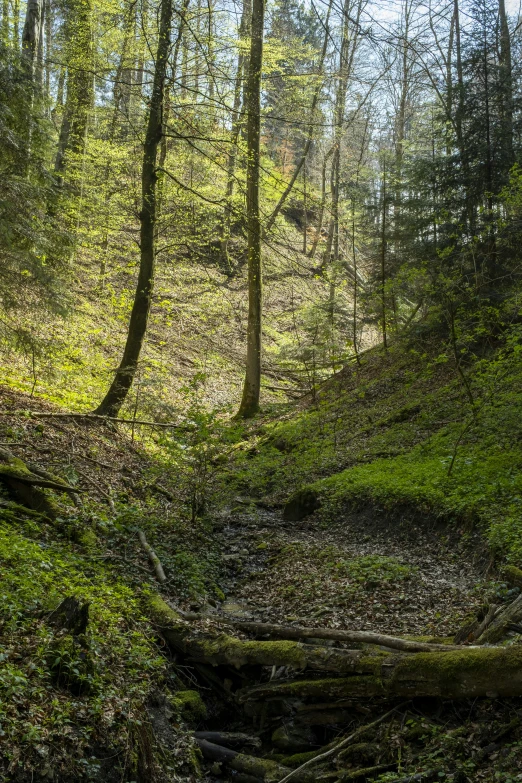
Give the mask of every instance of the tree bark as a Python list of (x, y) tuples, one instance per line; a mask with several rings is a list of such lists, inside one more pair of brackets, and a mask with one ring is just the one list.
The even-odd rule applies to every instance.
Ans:
[(163, 130), (164, 93), (173, 9), (173, 0), (162, 0), (156, 64), (145, 140), (142, 173), (142, 205), (140, 215), (140, 267), (136, 291), (123, 356), (112, 383), (106, 395), (94, 413), (98, 415), (117, 416), (131, 387), (137, 370), (139, 357), (145, 337), (153, 292), (155, 265), (156, 188), (157, 180), (156, 161)]
[(269, 232), (275, 221), (288, 196), (292, 190), (299, 174), (305, 162), (313, 141), (314, 135), (314, 121), (315, 113), (323, 84), (322, 79), (324, 64), (327, 52), (330, 35), (329, 24), (330, 17), (333, 0), (330, 0), (324, 25), (325, 27), (325, 34), (318, 69), (318, 77), (319, 81), (313, 96), (310, 111), (310, 122), (306, 142), (301, 156), (295, 168), (291, 178), (268, 220), (265, 227), (265, 233)]
[(233, 111), (231, 135), (231, 143), (227, 163), (227, 181), (226, 198), (221, 231), (221, 255), (223, 264), (230, 268), (230, 260), (228, 254), (228, 244), (230, 236), (230, 226), (231, 222), (236, 163), (238, 152), (238, 144), (244, 112), (241, 99), (242, 95), (242, 81), (246, 66), (246, 57), (244, 51), (241, 47), (250, 32), (251, 14), (251, 0), (244, 0), (239, 31), (239, 39), (240, 47), (238, 56), (234, 92)]
[(265, 0), (253, 0), (252, 13), (250, 58), (248, 68), (247, 125), (247, 223), (248, 247), (248, 278), (249, 296), (246, 369), (242, 398), (237, 418), (250, 418), (258, 412), (259, 406), (261, 374), (262, 326), (262, 277), (261, 254), (261, 226), (259, 204), (260, 138), (260, 96), (263, 56), (263, 43)]
[(84, 148), (89, 114), (94, 98), (93, 69), (93, 47), (91, 27), (92, 13), (91, 0), (84, 2), (76, 2), (72, 9), (68, 27), (68, 57), (67, 92), (55, 164), (55, 171), (60, 181), (71, 158), (83, 152)]
[(500, 36), (500, 66), (499, 73), (502, 101), (503, 141), (506, 154), (509, 165), (513, 163), (513, 86), (512, 71), (511, 40), (505, 5), (505, 0), (499, 0)]
[(500, 697), (508, 698), (522, 695), (522, 649), (516, 646), (508, 647), (463, 648), (459, 651), (447, 653), (442, 652), (388, 655), (376, 659), (373, 674), (323, 679), (304, 679), (287, 682), (271, 682), (238, 691), (238, 699), (240, 703), (263, 701), (277, 699), (289, 699), (318, 701), (356, 698), (437, 697), (448, 699), (465, 699), (479, 697), (495, 698)]
[(22, 37), (22, 55), (26, 70), (31, 79), (35, 78), (40, 40), (43, 34), (43, 22), (44, 0), (28, 0), (24, 27)]

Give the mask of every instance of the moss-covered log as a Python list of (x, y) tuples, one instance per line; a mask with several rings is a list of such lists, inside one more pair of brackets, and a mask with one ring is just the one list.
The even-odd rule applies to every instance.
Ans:
[(197, 636), (194, 630), (180, 615), (158, 596), (151, 596), (147, 601), (147, 612), (169, 645), (175, 650), (184, 654), (190, 661), (215, 665), (229, 665), (238, 668), (249, 665), (287, 666), (300, 671), (305, 669), (341, 673), (372, 673), (381, 658), (380, 654), (370, 655), (358, 650), (345, 650), (311, 646), (288, 640), (270, 641), (254, 641), (242, 640), (226, 634), (214, 635), (201, 633)]
[(315, 700), (378, 697), (404, 697), (433, 696), (451, 699), (479, 697), (513, 697), (522, 695), (522, 647), (513, 646), (506, 648), (475, 648), (447, 653), (421, 653), (409, 655), (388, 655), (376, 662), (372, 674), (322, 679), (302, 679), (281, 683), (269, 683), (242, 690), (239, 694), (239, 701), (244, 702), (272, 699), (308, 699)]
[(39, 469), (35, 472), (32, 466), (27, 465), (24, 461), (16, 457), (8, 449), (0, 449), (0, 479), (8, 488), (19, 503), (28, 508), (41, 513), (53, 521), (59, 514), (58, 507), (52, 498), (44, 492), (44, 489), (51, 489), (60, 492), (66, 492), (74, 497), (81, 490), (70, 486), (55, 476)]
[(37, 511), (54, 520), (58, 514), (58, 508), (52, 499), (44, 491), (38, 478), (32, 473), (24, 462), (13, 455), (8, 450), (0, 449), (0, 479), (7, 487), (18, 503), (30, 509)]
[[(204, 740), (196, 740), (205, 758), (210, 761), (217, 761), (240, 773), (244, 773), (267, 783), (277, 783), (292, 771), (271, 760), (251, 756), (237, 752), (231, 749), (219, 746)], [(295, 773), (295, 783), (313, 783), (316, 776), (307, 771)]]

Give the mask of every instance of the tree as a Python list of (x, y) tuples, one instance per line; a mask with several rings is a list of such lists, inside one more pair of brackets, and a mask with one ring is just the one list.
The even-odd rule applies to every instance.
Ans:
[(248, 257), (248, 282), (249, 302), (248, 313), (246, 370), (242, 398), (237, 416), (241, 418), (250, 418), (259, 411), (261, 372), (262, 330), (262, 275), (261, 252), (261, 225), (259, 204), (260, 134), (261, 105), (260, 98), (263, 57), (263, 45), (265, 0), (253, 0), (252, 11), (250, 56), (248, 68), (247, 115), (247, 225)]
[(60, 182), (70, 159), (82, 153), (84, 149), (89, 114), (94, 100), (93, 67), (92, 4), (92, 0), (74, 0), (67, 21), (67, 61), (68, 69), (66, 99), (62, 120), (55, 164), (55, 169)]
[(152, 91), (144, 146), (142, 172), (142, 199), (140, 217), (140, 266), (135, 296), (130, 318), (126, 342), (122, 358), (109, 390), (95, 412), (101, 415), (114, 417), (118, 414), (132, 385), (138, 366), (138, 362), (146, 332), (153, 291), (155, 267), (155, 240), (157, 173), (156, 165), (159, 146), (162, 138), (165, 85), (170, 44), (170, 38), (173, 10), (173, 0), (161, 0), (159, 36)]

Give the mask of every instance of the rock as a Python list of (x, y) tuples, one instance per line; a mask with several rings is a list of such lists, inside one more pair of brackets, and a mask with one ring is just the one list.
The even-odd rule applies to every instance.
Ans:
[(299, 521), (308, 516), (321, 507), (321, 503), (317, 491), (310, 487), (306, 487), (299, 490), (292, 495), (287, 502), (284, 508), (283, 517), (284, 521)]

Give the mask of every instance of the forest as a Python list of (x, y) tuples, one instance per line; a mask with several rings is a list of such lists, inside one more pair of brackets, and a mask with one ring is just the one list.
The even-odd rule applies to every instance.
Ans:
[(0, 783), (348, 783), (517, 783), (522, 775), (522, 9), (509, 0), (0, 0)]

